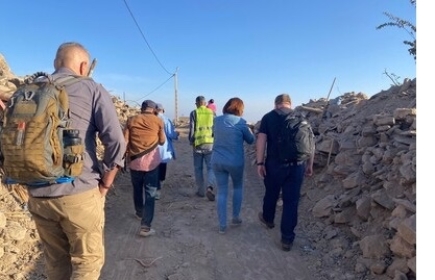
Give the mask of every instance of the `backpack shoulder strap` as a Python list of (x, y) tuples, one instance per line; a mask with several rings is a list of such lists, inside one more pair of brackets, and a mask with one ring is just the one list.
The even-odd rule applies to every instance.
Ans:
[(277, 109), (272, 110), (278, 115), (283, 123), (287, 120), (293, 118), (295, 118), (296, 117), (293, 110), (292, 110), (289, 112), (288, 113), (283, 111), (284, 110)]
[(55, 83), (65, 87), (73, 84), (81, 80), (89, 80), (92, 78), (88, 77), (75, 75), (70, 75), (62, 77), (61, 77), (54, 79), (54, 81)]

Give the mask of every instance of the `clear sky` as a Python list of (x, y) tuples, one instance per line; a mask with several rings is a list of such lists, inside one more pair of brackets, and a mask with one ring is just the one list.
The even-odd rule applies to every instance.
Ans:
[(1, 2), (3, 38), (0, 43), (0, 49), (15, 74), (20, 76), (39, 71), (53, 72), (52, 62), (59, 43), (67, 41), (77, 41), (83, 44), (98, 61), (93, 77), (104, 85), (113, 95), (140, 103), (146, 99), (151, 99), (164, 105), (170, 118), (175, 116), (174, 74), (177, 68), (178, 92), (178, 116), (187, 116), (194, 107), (195, 96), (201, 95), (215, 100), (219, 111), (230, 97), (240, 97), (245, 103), (245, 118), (252, 123), (260, 120), (262, 115), (272, 109), (275, 96), (286, 91), (292, 96), (294, 106), (327, 96), (335, 77), (336, 81), (331, 94), (332, 98), (348, 92), (363, 92), (369, 96), (388, 89), (392, 83), (383, 71), (399, 76), (400, 83), (405, 78), (416, 78), (416, 65), (402, 41), (412, 39), (405, 30), (392, 26), (377, 31), (377, 26), (390, 20), (382, 12), (387, 12), (411, 22), (416, 23), (416, 8), (407, 0), (318, 0), (302, 1), (280, 0), (263, 1), (257, 0), (170, 0), (166, 1), (114, 0), (36, 1), (16, 0)]

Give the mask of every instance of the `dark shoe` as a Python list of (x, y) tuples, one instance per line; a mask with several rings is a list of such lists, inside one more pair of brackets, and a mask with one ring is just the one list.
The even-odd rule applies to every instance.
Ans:
[(242, 219), (238, 217), (237, 218), (233, 218), (232, 221), (232, 226), (240, 226), (242, 223)]
[(210, 201), (214, 201), (215, 199), (215, 194), (213, 193), (213, 189), (211, 186), (207, 188), (207, 190), (206, 195), (209, 200)]
[(291, 250), (293, 243), (281, 242), (282, 248), (282, 250), (287, 252)]
[(226, 227), (224, 227), (220, 226), (219, 229), (219, 234), (225, 234), (226, 232)]
[(258, 215), (260, 222), (268, 228), (271, 229), (275, 227), (274, 223), (269, 223), (265, 221), (263, 217), (263, 213), (261, 212), (259, 212)]

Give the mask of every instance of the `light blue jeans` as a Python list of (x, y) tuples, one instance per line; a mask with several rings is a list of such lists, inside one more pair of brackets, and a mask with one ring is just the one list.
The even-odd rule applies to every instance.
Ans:
[(211, 165), (211, 158), (212, 152), (206, 153), (199, 153), (194, 151), (193, 153), (194, 167), (195, 179), (197, 187), (197, 194), (201, 196), (205, 196), (205, 188), (206, 188), (203, 171), (204, 163), (205, 163), (207, 174), (207, 187), (210, 186), (214, 186), (215, 179)]
[(227, 226), (227, 201), (229, 185), (229, 178), (230, 176), (233, 184), (232, 211), (232, 218), (235, 219), (239, 218), (240, 214), (243, 197), (243, 177), (244, 165), (240, 166), (236, 166), (225, 164), (213, 163), (213, 170), (216, 178), (217, 186), (217, 210), (220, 228), (224, 230)]

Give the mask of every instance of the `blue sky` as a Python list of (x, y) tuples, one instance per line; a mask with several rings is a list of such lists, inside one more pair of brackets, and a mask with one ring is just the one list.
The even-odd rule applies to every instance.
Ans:
[[(377, 26), (389, 20), (382, 12), (388, 12), (415, 23), (416, 11), (408, 0), (321, 0), (301, 1), (279, 0), (270, 1), (250, 0), (231, 1), (227, 0), (145, 1), (135, 0), (99, 1), (37, 1), (15, 0), (2, 3), (2, 25), (6, 34), (0, 44), (0, 49), (15, 74), (21, 76), (41, 70), (51, 72), (54, 54), (59, 44), (66, 41), (77, 41), (83, 44), (98, 61), (93, 77), (114, 95), (141, 103), (145, 99), (151, 99), (165, 105), (168, 116), (174, 117), (175, 107), (174, 80), (171, 76), (177, 69), (178, 91), (178, 116), (187, 116), (194, 107), (194, 100), (197, 95), (204, 95), (207, 99), (214, 98), (220, 111), (227, 100), (232, 97), (240, 97), (245, 103), (245, 118), (254, 123), (273, 107), (273, 98), (284, 91), (292, 96), (294, 106), (327, 96), (333, 80), (337, 78), (330, 97), (335, 97), (348, 92), (363, 92), (370, 96), (390, 87), (391, 81), (383, 74), (385, 70), (400, 77), (399, 81), (416, 77), (416, 65), (402, 41), (412, 39), (404, 30), (394, 27), (376, 30)], [(143, 38), (134, 18), (143, 33)]]

